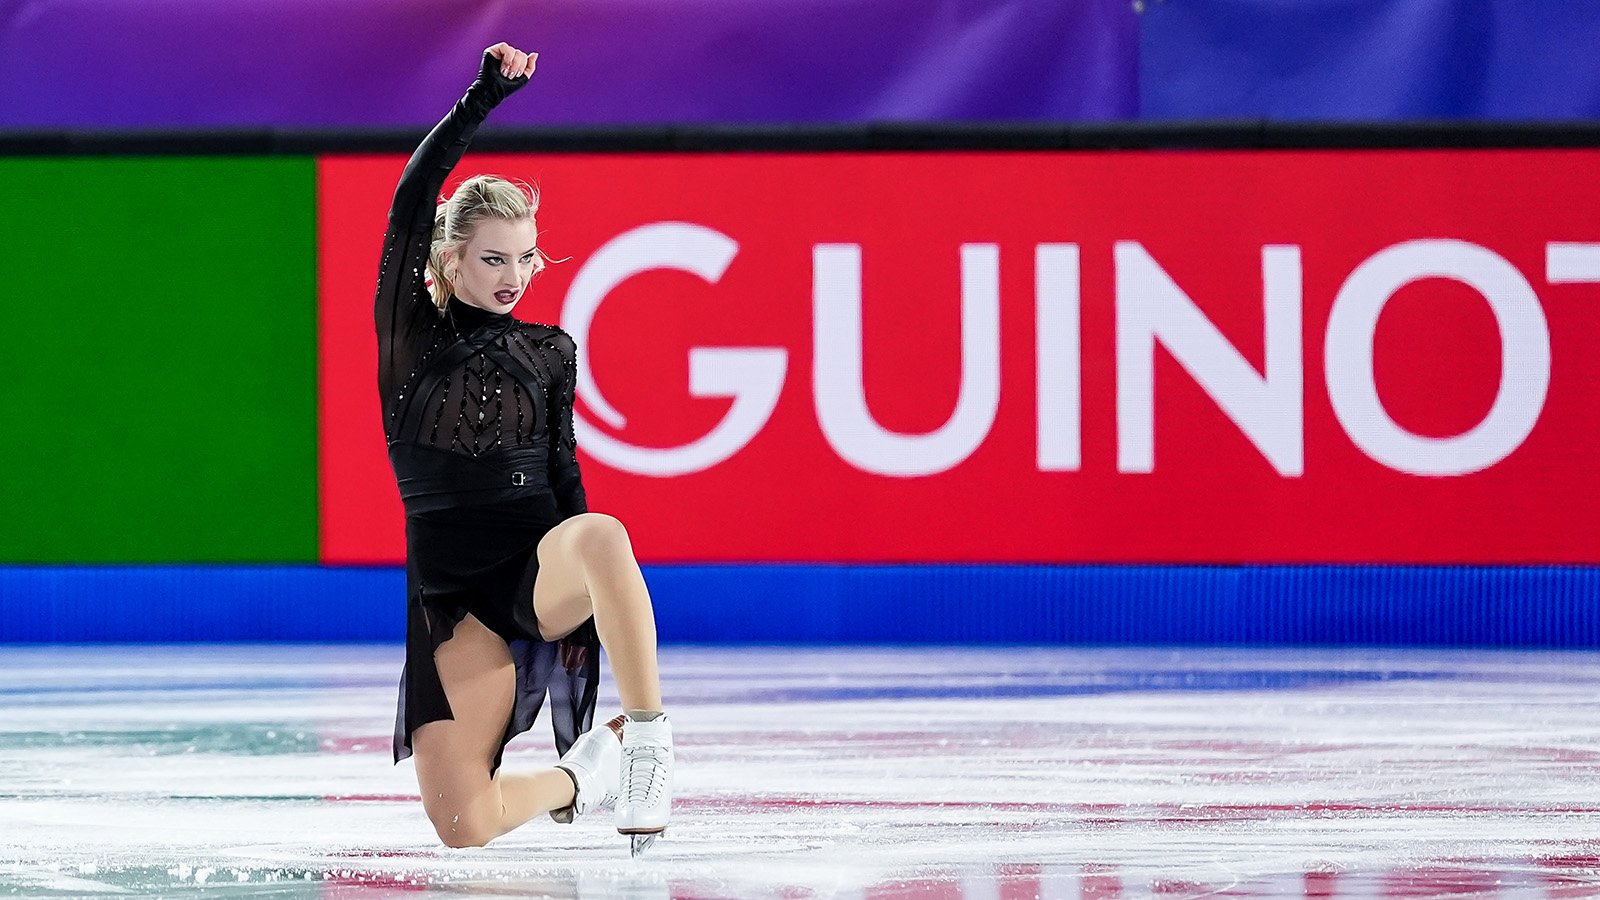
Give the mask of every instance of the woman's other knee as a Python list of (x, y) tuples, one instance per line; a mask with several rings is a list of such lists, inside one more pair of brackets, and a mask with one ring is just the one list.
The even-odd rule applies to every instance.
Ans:
[(434, 803), (424, 804), (427, 814), (442, 842), (448, 847), (457, 848), (483, 846), (500, 835), (498, 814), (481, 804), (454, 802), (448, 797), (436, 798)]
[(456, 718), (422, 724), (413, 732), (413, 758), (424, 810), (442, 841), (449, 847), (481, 846), (501, 834), (501, 798), (498, 784), (488, 770), (499, 732), (491, 729), (505, 727), (498, 706), (487, 712), (478, 705), (482, 696), (457, 693), (452, 696)]

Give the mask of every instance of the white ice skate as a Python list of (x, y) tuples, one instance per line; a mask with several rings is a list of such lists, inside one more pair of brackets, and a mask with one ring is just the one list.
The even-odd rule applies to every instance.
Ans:
[(672, 795), (672, 771), (674, 758), (670, 723), (665, 715), (650, 721), (627, 720), (623, 725), (621, 787), (615, 816), (618, 832), (631, 836), (631, 854), (636, 857), (648, 849), (667, 827)]
[(571, 823), (576, 815), (581, 815), (613, 803), (617, 800), (622, 756), (620, 736), (625, 717), (619, 716), (599, 727), (594, 727), (580, 736), (556, 765), (571, 774), (576, 786), (574, 801), (570, 806), (549, 811), (551, 816), (556, 822)]

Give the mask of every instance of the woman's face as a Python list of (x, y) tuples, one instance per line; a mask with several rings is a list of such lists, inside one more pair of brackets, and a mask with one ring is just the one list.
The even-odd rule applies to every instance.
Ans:
[(532, 279), (545, 264), (535, 252), (537, 229), (532, 219), (525, 218), (512, 222), (492, 218), (480, 222), (467, 242), (461, 247), (459, 263), (452, 280), (455, 294), (465, 303), (496, 313), (508, 313), (520, 298)]

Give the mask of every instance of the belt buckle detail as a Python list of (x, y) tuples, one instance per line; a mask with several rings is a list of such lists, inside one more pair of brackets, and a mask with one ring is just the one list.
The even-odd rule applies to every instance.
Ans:
[(520, 471), (512, 472), (511, 484), (519, 486), (526, 484), (526, 479), (524, 473)]

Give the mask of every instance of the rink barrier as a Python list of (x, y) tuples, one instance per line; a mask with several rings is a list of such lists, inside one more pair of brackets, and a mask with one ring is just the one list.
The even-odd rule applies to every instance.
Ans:
[[(1115, 644), (1436, 646), (1600, 648), (1600, 566), (1108, 565), (898, 565), (656, 564), (643, 567), (657, 611), (660, 638), (665, 643), (746, 644)], [(121, 642), (216, 641), (396, 642), (403, 638), (404, 571), (400, 567), (111, 565), (105, 566), (0, 566), (0, 642)]]

